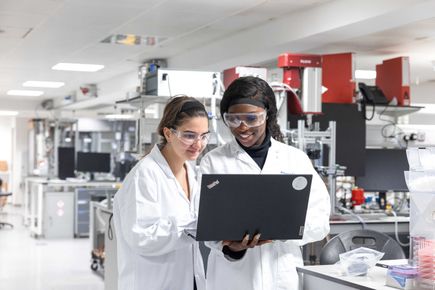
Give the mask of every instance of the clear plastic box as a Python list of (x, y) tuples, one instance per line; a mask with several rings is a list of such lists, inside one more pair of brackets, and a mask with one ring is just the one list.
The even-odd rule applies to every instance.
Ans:
[(417, 284), (416, 289), (435, 289), (435, 148), (411, 148), (407, 150), (407, 155), (410, 168), (410, 172), (405, 172), (405, 177), (410, 193), (410, 261), (411, 265), (416, 266), (418, 271)]

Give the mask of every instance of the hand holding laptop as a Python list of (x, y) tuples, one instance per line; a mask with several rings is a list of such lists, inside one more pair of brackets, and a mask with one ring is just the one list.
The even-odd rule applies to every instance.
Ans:
[(232, 241), (226, 240), (222, 242), (223, 247), (224, 246), (228, 246), (232, 251), (237, 252), (245, 250), (249, 248), (253, 248), (256, 246), (260, 246), (264, 244), (270, 243), (273, 241), (271, 240), (264, 240), (260, 241), (260, 235), (262, 234), (256, 234), (250, 242), (249, 239), (249, 234), (246, 234), (243, 239), (242, 241)]

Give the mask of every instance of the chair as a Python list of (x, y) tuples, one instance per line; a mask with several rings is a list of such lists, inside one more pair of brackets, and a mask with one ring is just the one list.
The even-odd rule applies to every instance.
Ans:
[[(0, 190), (0, 209), (2, 209), (6, 203), (6, 198), (11, 195), (13, 194), (9, 192), (1, 192)], [(4, 227), (5, 226), (11, 226), (9, 227), (13, 228), (13, 225), (9, 223), (0, 221), (0, 229)]]
[(323, 265), (333, 264), (339, 261), (339, 254), (361, 247), (370, 248), (385, 253), (382, 259), (384, 260), (395, 259), (405, 259), (406, 257), (403, 250), (398, 242), (384, 233), (366, 229), (360, 229), (358, 230), (353, 230), (341, 233), (331, 239), (322, 249), (320, 255), (320, 264)]

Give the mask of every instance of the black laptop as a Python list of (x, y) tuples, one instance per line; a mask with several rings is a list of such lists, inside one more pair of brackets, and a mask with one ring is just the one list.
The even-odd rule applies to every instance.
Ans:
[(249, 234), (251, 239), (256, 233), (261, 233), (261, 240), (278, 240), (301, 239), (303, 234), (306, 215), (311, 185), (312, 175), (275, 174), (271, 175), (225, 174), (203, 174), (202, 178), (198, 222), (196, 234), (196, 240), (201, 241), (242, 240), (245, 234)]

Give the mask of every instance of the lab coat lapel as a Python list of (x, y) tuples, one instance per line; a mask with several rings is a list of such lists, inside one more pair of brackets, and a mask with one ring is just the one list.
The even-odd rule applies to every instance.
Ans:
[(279, 150), (278, 146), (277, 141), (272, 138), (271, 139), (271, 147), (269, 148), (265, 163), (261, 172), (263, 174), (275, 174), (278, 172), (280, 172), (279, 169), (282, 168), (282, 162), (286, 162), (286, 159), (280, 158)]
[(151, 156), (165, 174), (166, 175), (168, 179), (175, 179), (175, 177), (169, 165), (159, 149), (158, 144), (156, 144), (153, 148), (150, 153)]
[(261, 170), (255, 162), (244, 149), (240, 147), (240, 146), (234, 138), (231, 143), (231, 150), (233, 154), (236, 158), (237, 159), (249, 166), (249, 168), (260, 173)]
[[(172, 180), (175, 184), (179, 195), (181, 195), (184, 200), (188, 203), (190, 203), (185, 194), (184, 191), (178, 181), (175, 177), (169, 165), (164, 157), (161, 152), (157, 144), (156, 144), (151, 151), (150, 154), (155, 161), (166, 175), (168, 179)], [(192, 171), (190, 168), (189, 164), (187, 164), (189, 184), (190, 189), (192, 185), (191, 180), (191, 176), (190, 176)], [(191, 190), (190, 194), (193, 191)]]

